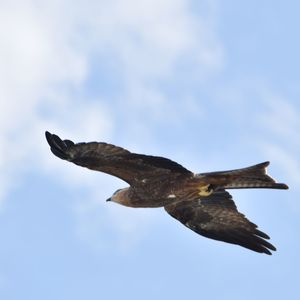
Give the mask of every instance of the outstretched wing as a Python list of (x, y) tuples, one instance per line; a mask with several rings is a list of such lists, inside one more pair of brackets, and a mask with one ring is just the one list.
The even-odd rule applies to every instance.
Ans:
[(46, 138), (53, 153), (60, 158), (74, 163), (80, 166), (94, 170), (104, 172), (117, 177), (131, 184), (136, 184), (142, 180), (164, 176), (187, 174), (191, 174), (192, 173), (177, 163), (171, 160), (162, 157), (150, 156), (132, 153), (120, 147), (105, 143), (94, 142), (86, 143), (75, 143), (69, 140), (61, 140), (57, 135), (46, 132)]
[(251, 222), (242, 214), (238, 212), (235, 204), (230, 194), (224, 190), (220, 190), (207, 197), (192, 201), (184, 201), (166, 206), (165, 209), (171, 216), (178, 220), (186, 226), (199, 234), (209, 238), (239, 245), (257, 252), (264, 253), (271, 255), (270, 250), (276, 251), (276, 248), (264, 239), (269, 239), (269, 236), (257, 229), (257, 225)]

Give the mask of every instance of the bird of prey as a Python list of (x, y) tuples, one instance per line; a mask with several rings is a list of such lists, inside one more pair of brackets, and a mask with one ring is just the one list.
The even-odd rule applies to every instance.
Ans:
[(161, 157), (132, 153), (120, 147), (102, 142), (75, 143), (69, 140), (62, 140), (57, 135), (46, 132), (46, 138), (53, 154), (62, 159), (83, 167), (102, 172), (118, 177), (128, 183), (129, 187), (117, 190), (107, 201), (112, 201), (130, 207), (164, 207), (165, 211), (190, 229), (203, 236), (213, 239), (235, 244), (257, 252), (271, 255), (271, 250), (276, 251), (275, 247), (267, 241), (270, 236), (257, 229), (257, 225), (251, 222), (242, 214), (238, 210), (231, 196), (225, 189), (265, 188), (278, 189), (289, 189), (286, 184), (276, 182), (265, 172), (269, 162), (260, 163), (246, 168), (225, 171), (194, 174), (179, 164), (169, 159)]

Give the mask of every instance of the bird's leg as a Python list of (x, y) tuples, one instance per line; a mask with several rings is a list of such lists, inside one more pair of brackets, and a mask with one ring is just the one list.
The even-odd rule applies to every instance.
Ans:
[(199, 187), (199, 192), (197, 193), (201, 196), (206, 197), (210, 195), (214, 192), (214, 188), (213, 185), (209, 184), (205, 185)]

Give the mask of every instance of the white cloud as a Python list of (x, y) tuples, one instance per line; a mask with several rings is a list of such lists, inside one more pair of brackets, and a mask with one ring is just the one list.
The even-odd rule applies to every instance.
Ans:
[[(206, 18), (197, 16), (191, 10), (189, 0), (145, 0), (135, 1), (131, 0), (95, 1), (51, 1), (13, 0), (0, 2), (0, 133), (0, 203), (4, 200), (11, 187), (22, 180), (22, 175), (34, 168), (60, 176), (63, 182), (80, 186), (89, 186), (92, 194), (99, 191), (98, 177), (94, 175), (87, 176), (83, 170), (54, 159), (49, 160), (49, 151), (43, 135), (45, 129), (59, 133), (63, 137), (72, 138), (79, 141), (101, 138), (108, 139), (113, 133), (118, 109), (117, 105), (120, 98), (128, 109), (128, 120), (131, 114), (152, 111), (150, 122), (164, 117), (161, 113), (161, 107), (173, 113), (172, 106), (173, 100), (167, 100), (166, 95), (158, 88), (153, 88), (153, 81), (158, 82), (181, 76), (181, 70), (184, 66), (199, 79), (219, 70), (223, 63), (223, 50), (215, 34), (213, 26), (214, 11), (207, 10)], [(111, 72), (120, 78), (122, 88), (115, 98), (107, 100), (104, 95), (91, 95), (90, 91), (85, 90), (94, 65), (108, 63)], [(124, 220), (126, 232), (141, 226), (142, 221), (131, 223), (130, 217)], [(181, 107), (191, 114), (199, 109), (195, 102), (190, 96), (188, 105)], [(145, 132), (145, 139), (149, 125), (139, 128)], [(114, 211), (110, 218), (119, 218)], [(125, 131), (127, 125), (122, 123)]]
[[(104, 52), (108, 51), (120, 64), (125, 76), (130, 83), (130, 80), (154, 76), (158, 79), (166, 76), (170, 76), (175, 70), (181, 59), (185, 60), (190, 59), (193, 63), (195, 68), (199, 70), (205, 68), (206, 72), (212, 68), (219, 67), (222, 62), (222, 51), (221, 46), (218, 42), (211, 27), (206, 24), (204, 19), (198, 17), (191, 12), (189, 7), (190, 1), (182, 0), (176, 0), (172, 1), (168, 0), (161, 1), (157, 0), (143, 0), (139, 1), (131, 0), (116, 0), (104, 3), (100, 2), (92, 9), (97, 11), (97, 15), (88, 11), (90, 21), (91, 31), (95, 36), (93, 47), (100, 49)], [(206, 16), (211, 16), (209, 10)]]
[[(130, 103), (133, 98), (132, 110), (136, 105), (134, 91), (140, 90), (139, 98), (145, 109), (154, 109), (159, 116), (159, 106), (167, 102), (164, 95), (157, 89), (153, 90), (147, 84), (148, 78), (163, 78), (173, 76), (180, 61), (188, 59), (195, 69), (200, 72), (208, 72), (222, 64), (222, 50), (211, 27), (205, 26), (209, 19), (198, 18), (190, 12), (189, 1), (181, 0), (152, 1), (148, 0), (134, 1), (91, 1), (88, 6), (84, 1), (28, 1), (19, 1), (1, 2), (0, 9), (0, 81), (1, 116), (0, 121), (1, 134), (0, 138), (1, 150), (2, 168), (7, 169), (13, 163), (13, 169), (19, 165), (41, 138), (44, 128), (54, 128), (63, 133), (78, 135), (78, 131), (85, 132), (85, 138), (102, 136), (113, 128), (113, 118), (111, 112), (103, 106), (104, 100), (96, 104), (84, 99), (84, 85), (94, 60), (109, 59), (116, 62), (116, 71), (123, 76), (127, 92), (123, 101)], [(79, 125), (73, 130), (75, 123)], [(2, 191), (7, 189), (2, 185)]]
[[(0, 2), (0, 17), (1, 22), (0, 33), (0, 99), (1, 111), (0, 126), (1, 130), (0, 141), (2, 146), (0, 155), (3, 159), (1, 174), (6, 174), (7, 185), (10, 180), (8, 173), (12, 177), (14, 172), (19, 173), (19, 168), (23, 169), (31, 149), (30, 144), (36, 145), (39, 139), (37, 133), (42, 134), (45, 122), (39, 111), (47, 99), (48, 93), (57, 84), (62, 82), (66, 84), (81, 81), (85, 76), (86, 68), (84, 59), (66, 43), (58, 45), (61, 32), (56, 34), (47, 22), (47, 17), (43, 18), (37, 6), (30, 1)], [(6, 187), (1, 179), (1, 189), (4, 193)], [(61, 98), (62, 107), (65, 101)]]

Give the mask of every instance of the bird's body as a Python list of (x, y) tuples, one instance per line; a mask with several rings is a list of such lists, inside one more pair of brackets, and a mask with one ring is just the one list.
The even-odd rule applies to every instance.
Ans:
[(90, 169), (104, 172), (122, 179), (128, 183), (129, 187), (116, 191), (109, 200), (131, 207), (164, 207), (169, 214), (194, 231), (204, 236), (214, 239), (240, 245), (257, 252), (271, 254), (270, 250), (276, 250), (274, 246), (266, 241), (269, 237), (264, 233), (258, 230), (256, 225), (247, 220), (244, 215), (238, 212), (230, 194), (224, 189), (247, 188), (261, 188), (288, 189), (287, 185), (275, 182), (271, 177), (266, 174), (266, 168), (269, 162), (259, 164), (246, 168), (227, 171), (195, 174), (173, 161), (166, 158), (132, 153), (127, 150), (110, 144), (93, 142), (75, 144), (69, 140), (62, 140), (57, 136), (46, 132), (46, 137), (53, 153), (60, 158)]

